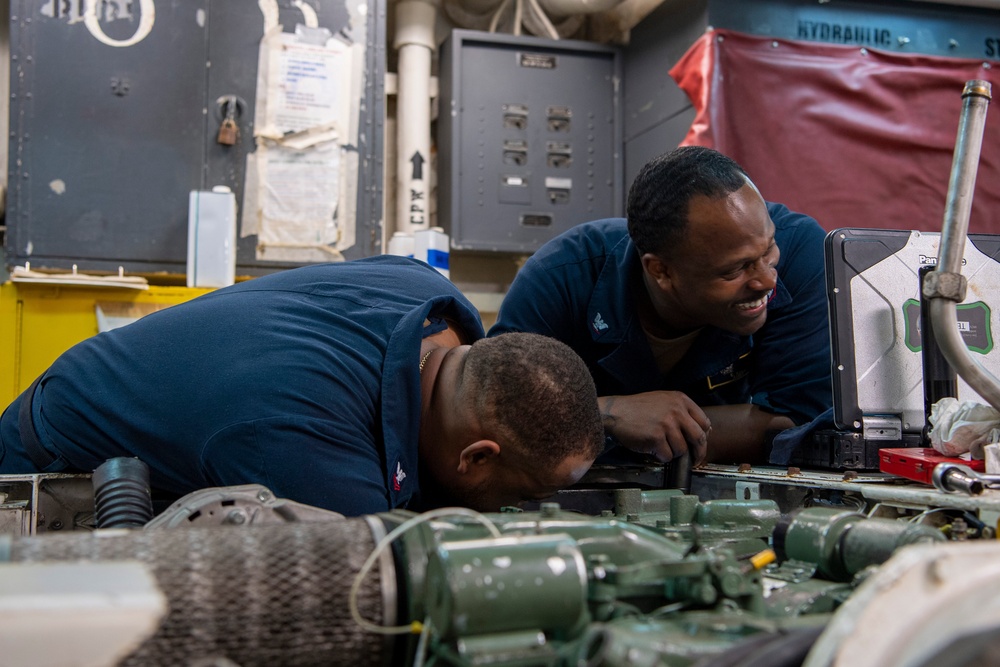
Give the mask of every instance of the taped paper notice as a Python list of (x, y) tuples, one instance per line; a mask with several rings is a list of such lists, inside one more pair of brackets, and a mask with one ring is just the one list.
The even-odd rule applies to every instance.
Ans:
[(330, 36), (329, 30), (299, 25), (294, 35), (273, 29), (262, 39), (258, 82), (257, 117), (262, 121), (256, 129), (257, 151), (248, 156), (241, 235), (258, 235), (257, 258), (266, 261), (316, 262), (344, 259), (338, 248), (353, 246), (355, 234), (354, 207), (343, 204), (354, 196), (353, 180), (345, 179), (346, 168), (354, 161), (345, 158), (353, 142), (348, 139), (353, 120), (351, 100), (355, 86), (354, 73), (356, 49)]
[(261, 259), (279, 261), (328, 261), (341, 258), (335, 250), (326, 246), (335, 245), (339, 239), (337, 216), (340, 193), (340, 146), (336, 141), (330, 141), (304, 149), (292, 148), (265, 140), (259, 145), (256, 155), (257, 182), (259, 186), (259, 210), (258, 255)]
[[(262, 45), (266, 52), (266, 66), (264, 91), (266, 96), (262, 127), (257, 134), (278, 140), (285, 134), (319, 126), (332, 126), (343, 136), (350, 123), (350, 106), (351, 74), (354, 70), (353, 57), (354, 50), (350, 46), (330, 37), (328, 31), (299, 26), (295, 34), (276, 32), (264, 38)], [(317, 43), (317, 34), (324, 38), (322, 43)]]

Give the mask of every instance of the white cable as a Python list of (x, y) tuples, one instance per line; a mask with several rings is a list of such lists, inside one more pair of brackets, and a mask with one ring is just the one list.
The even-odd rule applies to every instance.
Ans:
[(358, 625), (371, 632), (388, 635), (423, 632), (424, 626), (420, 621), (414, 621), (404, 626), (380, 626), (362, 617), (357, 604), (357, 597), (362, 583), (377, 559), (385, 549), (403, 533), (420, 524), (444, 516), (464, 516), (472, 519), (485, 526), (494, 538), (502, 537), (500, 531), (487, 517), (471, 509), (454, 507), (432, 510), (408, 519), (382, 538), (359, 570), (352, 584), (349, 597), (349, 606), (352, 616)]
[(488, 32), (492, 33), (496, 32), (500, 20), (502, 16), (506, 11), (509, 5), (511, 0), (503, 0), (495, 12), (490, 23)]
[(426, 651), (427, 642), (431, 631), (432, 621), (429, 614), (425, 619), (415, 652), (415, 661), (413, 667), (423, 667), (424, 663), (424, 655)]
[(547, 36), (551, 39), (558, 40), (560, 37), (558, 32), (550, 20), (536, 0), (528, 0), (528, 5), (541, 25)]

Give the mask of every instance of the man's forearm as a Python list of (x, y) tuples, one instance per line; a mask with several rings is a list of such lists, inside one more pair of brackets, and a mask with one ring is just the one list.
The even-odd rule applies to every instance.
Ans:
[(617, 397), (615, 396), (598, 397), (599, 410), (604, 428), (606, 433), (613, 436), (617, 421), (616, 417), (612, 414), (613, 407)]
[(765, 438), (767, 432), (781, 430), (793, 427), (794, 423), (789, 417), (771, 413), (749, 404), (712, 406), (703, 408), (713, 424), (708, 439), (708, 462), (737, 464), (746, 463), (762, 463), (766, 461)]

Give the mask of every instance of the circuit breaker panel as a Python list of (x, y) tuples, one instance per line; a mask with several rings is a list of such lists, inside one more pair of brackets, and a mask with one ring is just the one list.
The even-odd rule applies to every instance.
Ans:
[(583, 42), (563, 41), (456, 30), (442, 49), (440, 113), (438, 123), (439, 176), (439, 222), (450, 232), (452, 249), (532, 253), (546, 241), (573, 226), (590, 220), (620, 215), (623, 207), (619, 73), (619, 53), (615, 48)]

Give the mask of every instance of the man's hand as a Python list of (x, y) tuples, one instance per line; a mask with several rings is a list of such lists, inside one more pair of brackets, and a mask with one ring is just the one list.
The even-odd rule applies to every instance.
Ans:
[(598, 398), (606, 432), (611, 435), (624, 447), (641, 453), (652, 454), (659, 460), (665, 462), (689, 452), (694, 465), (701, 465), (706, 460), (708, 434), (711, 430), (711, 422), (705, 412), (684, 393), (673, 391), (656, 391), (626, 396), (611, 396)]

